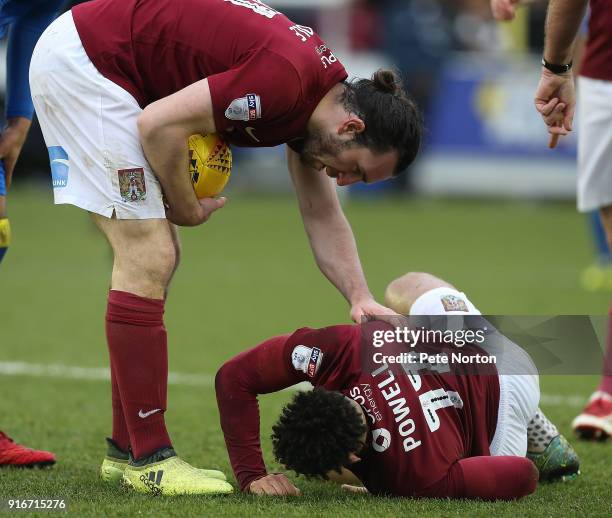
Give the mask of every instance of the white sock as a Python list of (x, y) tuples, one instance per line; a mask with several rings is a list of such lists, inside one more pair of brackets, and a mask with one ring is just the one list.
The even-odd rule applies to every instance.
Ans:
[(537, 411), (529, 423), (527, 428), (528, 448), (528, 452), (535, 453), (542, 453), (550, 443), (559, 433), (555, 425), (546, 417), (539, 407)]

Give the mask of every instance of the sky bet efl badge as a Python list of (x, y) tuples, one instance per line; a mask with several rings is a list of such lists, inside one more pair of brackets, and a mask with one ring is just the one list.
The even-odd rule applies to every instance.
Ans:
[(226, 110), (225, 115), (228, 119), (238, 121), (244, 121), (246, 122), (255, 120), (261, 118), (261, 100), (259, 95), (253, 94), (247, 94), (246, 96), (238, 99), (235, 99)]
[(303, 372), (311, 378), (315, 376), (320, 366), (322, 360), (323, 354), (319, 348), (311, 348), (303, 345), (299, 345), (294, 348), (292, 355), (292, 363), (295, 369)]

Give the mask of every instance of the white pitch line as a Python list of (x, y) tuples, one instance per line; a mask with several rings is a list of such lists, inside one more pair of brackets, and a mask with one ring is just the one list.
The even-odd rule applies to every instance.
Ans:
[[(110, 381), (110, 370), (105, 368), (70, 366), (59, 364), (38, 364), (23, 362), (0, 362), (0, 375), (13, 376), (43, 377), (91, 381)], [(198, 386), (209, 387), (214, 386), (214, 376), (207, 374), (198, 374), (174, 372), (169, 372), (168, 377), (168, 385)], [(310, 383), (304, 382), (289, 388), (291, 390), (297, 389), (302, 390), (307, 390), (311, 388)]]
[(542, 393), (540, 397), (540, 405), (547, 406), (564, 406), (581, 407), (585, 406), (588, 400), (588, 395), (583, 396), (577, 395), (566, 395), (554, 394)]
[[(83, 367), (62, 365), (60, 364), (38, 364), (22, 362), (0, 362), (0, 375), (15, 376), (46, 377), (90, 381), (110, 381), (110, 370), (107, 368)], [(169, 372), (168, 381), (169, 385), (212, 386), (214, 383), (214, 376), (206, 374), (194, 374), (173, 372)]]
[[(0, 375), (13, 376), (46, 377), (90, 381), (110, 381), (110, 376), (109, 368), (84, 367), (55, 364), (39, 364), (23, 362), (0, 362)], [(214, 385), (214, 376), (207, 374), (198, 374), (174, 372), (169, 372), (168, 381), (169, 385), (197, 386), (210, 387)], [(588, 397), (575, 394), (568, 395), (541, 393), (540, 404), (544, 406), (563, 406), (582, 407), (586, 402)], [(312, 387), (309, 383), (303, 382), (289, 389), (307, 390)]]

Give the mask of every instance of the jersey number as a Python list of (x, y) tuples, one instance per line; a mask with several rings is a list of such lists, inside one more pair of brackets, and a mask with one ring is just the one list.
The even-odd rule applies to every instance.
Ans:
[(426, 392), (420, 395), (419, 398), (426, 421), (431, 432), (434, 432), (440, 428), (440, 420), (437, 414), (438, 410), (449, 407), (461, 408), (463, 407), (463, 403), (458, 393), (453, 391), (447, 391), (441, 388)]
[(259, 0), (224, 0), (225, 2), (229, 2), (234, 5), (244, 7), (250, 9), (256, 13), (265, 17), (271, 19), (279, 13)]

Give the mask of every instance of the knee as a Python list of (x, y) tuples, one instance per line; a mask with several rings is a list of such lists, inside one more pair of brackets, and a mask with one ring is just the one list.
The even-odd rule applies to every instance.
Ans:
[(408, 314), (412, 305), (418, 297), (430, 290), (440, 287), (452, 287), (450, 284), (430, 274), (422, 272), (410, 272), (390, 282), (385, 291), (385, 303), (388, 307), (401, 314)]
[(151, 298), (163, 298), (167, 286), (174, 271), (177, 258), (174, 246), (169, 242), (168, 245), (153, 247), (148, 246), (140, 247), (133, 247), (119, 253), (115, 252), (115, 262), (113, 274), (113, 288)]
[(176, 250), (174, 246), (166, 246), (157, 248), (148, 256), (143, 257), (141, 261), (144, 276), (157, 285), (165, 287), (169, 281), (175, 269), (178, 258)]

